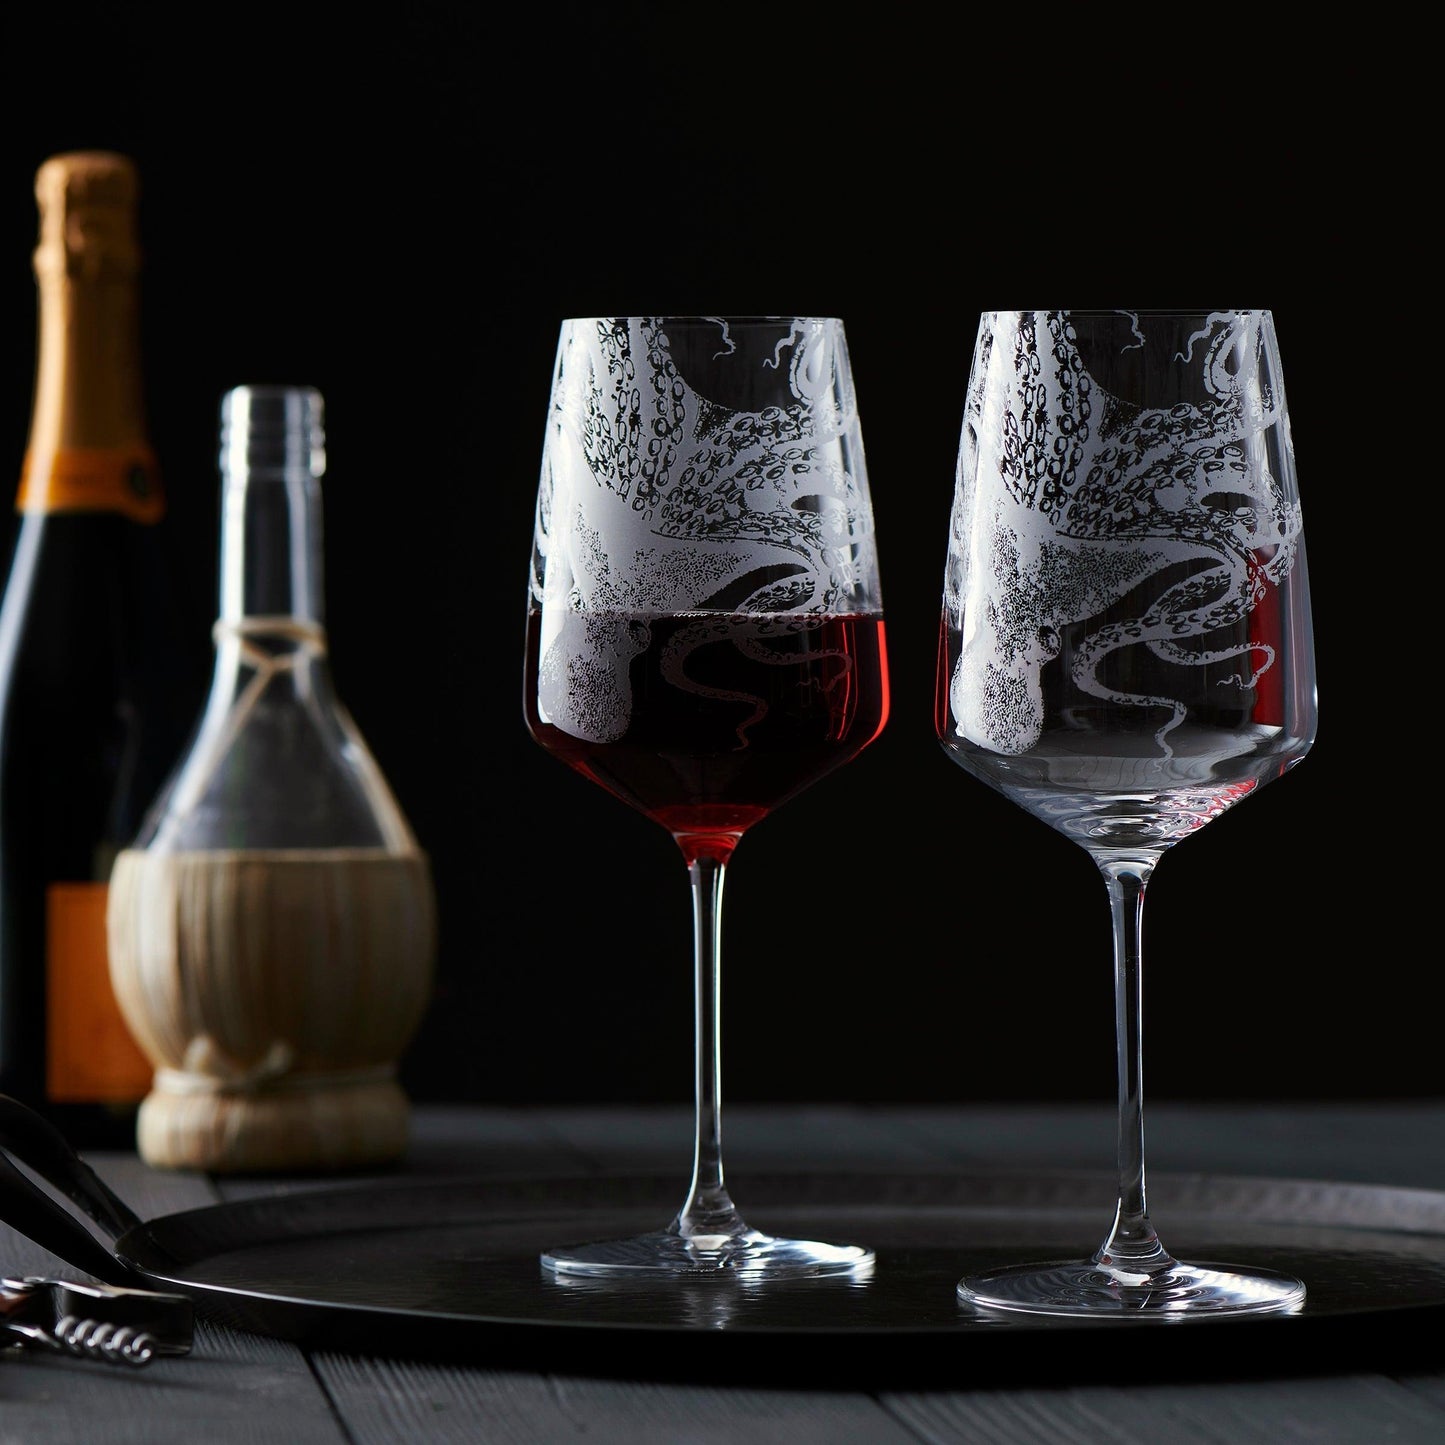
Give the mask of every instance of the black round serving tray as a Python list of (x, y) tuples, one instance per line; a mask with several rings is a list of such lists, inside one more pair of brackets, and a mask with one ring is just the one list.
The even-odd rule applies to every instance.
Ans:
[(1445, 1193), (1316, 1181), (1162, 1174), (1150, 1177), (1150, 1216), (1178, 1258), (1281, 1269), (1304, 1278), (1309, 1297), (1295, 1315), (1161, 1322), (983, 1318), (957, 1300), (958, 1276), (994, 1264), (1087, 1255), (1100, 1243), (1112, 1217), (1113, 1177), (1081, 1171), (999, 1172), (777, 1173), (730, 1177), (734, 1197), (753, 1226), (771, 1233), (871, 1245), (877, 1260), (868, 1278), (807, 1278), (752, 1284), (740, 1278), (627, 1281), (566, 1280), (541, 1268), (538, 1255), (549, 1246), (654, 1230), (669, 1223), (683, 1194), (676, 1175), (418, 1180), (318, 1188), (178, 1212), (134, 1226), (116, 1241), (114, 1254), (157, 1287), (189, 1294), (205, 1319), (327, 1350), (445, 1358), (535, 1368), (868, 1385), (928, 1381), (1223, 1369), (1234, 1374), (1406, 1364), (1414, 1352), (1433, 1360), (1445, 1315)]

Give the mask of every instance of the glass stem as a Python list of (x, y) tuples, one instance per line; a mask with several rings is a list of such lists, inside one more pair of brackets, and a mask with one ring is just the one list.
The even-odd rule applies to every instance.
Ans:
[(736, 1236), (749, 1232), (726, 1190), (723, 1175), (721, 1135), (721, 1061), (720, 1038), (721, 996), (721, 908), (726, 858), (736, 840), (730, 839), (726, 852), (694, 853), (697, 839), (683, 840), (688, 861), (694, 920), (695, 982), (695, 1143), (693, 1177), (687, 1199), (671, 1229), (685, 1238)]
[(1142, 1072), (1142, 928), (1145, 891), (1156, 859), (1101, 860), (1099, 865), (1108, 886), (1113, 926), (1118, 1092), (1118, 1201), (1115, 1219), (1109, 1236), (1094, 1256), (1095, 1263), (1126, 1274), (1151, 1274), (1170, 1268), (1175, 1262), (1160, 1242), (1148, 1218), (1146, 1194)]

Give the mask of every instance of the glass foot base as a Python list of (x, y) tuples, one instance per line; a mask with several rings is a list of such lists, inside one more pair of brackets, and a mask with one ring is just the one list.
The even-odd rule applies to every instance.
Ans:
[(1047, 1315), (1127, 1318), (1156, 1317), (1164, 1319), (1298, 1310), (1305, 1298), (1305, 1286), (1299, 1279), (1265, 1270), (1174, 1262), (1156, 1271), (1143, 1273), (1102, 1266), (1092, 1260), (1015, 1266), (961, 1279), (956, 1290), (961, 1301), (987, 1309)]
[(589, 1243), (548, 1250), (541, 1255), (541, 1265), (555, 1273), (590, 1277), (687, 1276), (733, 1275), (750, 1280), (780, 1277), (821, 1276), (855, 1273), (872, 1269), (874, 1252), (858, 1245), (839, 1245), (803, 1240), (774, 1238), (751, 1230), (737, 1235), (694, 1236), (691, 1240), (671, 1231), (660, 1231), (624, 1239)]

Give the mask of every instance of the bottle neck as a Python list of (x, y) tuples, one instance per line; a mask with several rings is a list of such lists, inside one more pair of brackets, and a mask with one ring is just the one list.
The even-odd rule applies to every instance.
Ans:
[(320, 481), (325, 465), (321, 394), (311, 388), (274, 386), (233, 388), (223, 399), (220, 456), (223, 483), (219, 626), (230, 635), (254, 634), (270, 623), (285, 623), (276, 636), (310, 637), (318, 656), (324, 647), (322, 503)]
[(320, 489), (317, 479), (298, 467), (251, 466), (235, 459), (222, 465), (225, 478), (221, 532), (220, 605), (213, 631), (216, 658), (209, 707), (226, 716), (225, 729), (239, 727), (264, 696), (273, 706), (284, 696), (311, 706), (332, 696), (322, 598)]
[(321, 495), (318, 479), (297, 469), (244, 468), (229, 472), (224, 484), (220, 576), (220, 623), (229, 628), (248, 627), (261, 620), (279, 619), (319, 634), (324, 634)]
[(64, 450), (114, 448), (146, 443), (147, 431), (143, 409), (138, 296), (134, 278), (115, 270), (84, 278), (54, 268), (38, 276), (38, 334), (35, 394), (27, 445), (33, 459)]
[(33, 255), (38, 307), (35, 391), (17, 507), (23, 512), (118, 511), (144, 522), (158, 521), (164, 504), (144, 414), (134, 187), (130, 167), (115, 157), (84, 154), (57, 158), (42, 169), (36, 186), (41, 215), (40, 238)]

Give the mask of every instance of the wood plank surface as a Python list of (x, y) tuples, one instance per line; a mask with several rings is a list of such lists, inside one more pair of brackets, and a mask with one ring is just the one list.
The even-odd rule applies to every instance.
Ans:
[(1280, 1445), (1280, 1441), (1316, 1445), (1439, 1445), (1445, 1437), (1445, 1416), (1396, 1382), (1377, 1376), (1342, 1375), (1323, 1379), (1313, 1377), (1158, 1384), (1145, 1379), (1128, 1386), (1090, 1386), (885, 1395), (882, 1402), (927, 1445), (995, 1445), (1194, 1445)]
[[(918, 1389), (765, 1387), (651, 1376), (644, 1352), (624, 1372), (503, 1368), (489, 1360), (451, 1362), (303, 1348), (200, 1320), (192, 1354), (133, 1369), (17, 1348), (0, 1351), (0, 1445), (470, 1445), (584, 1442), (588, 1445), (973, 1445), (1212, 1445), (1299, 1442), (1320, 1445), (1435, 1445), (1445, 1442), (1445, 1346), (1394, 1371), (1351, 1368), (1347, 1359), (1271, 1374), (1267, 1360), (1245, 1377), (1208, 1373), (1093, 1382), (1013, 1370), (1005, 1380), (970, 1379), (970, 1387)], [(690, 1170), (692, 1117), (689, 1109), (447, 1107), (417, 1109), (409, 1154), (399, 1169), (341, 1176), (217, 1178), (149, 1169), (130, 1154), (96, 1154), (89, 1162), (139, 1215), (150, 1219), (214, 1202), (401, 1178), (539, 1177), (677, 1170), (681, 1191)], [(753, 1172), (802, 1167), (911, 1170), (1000, 1164), (1109, 1169), (1114, 1141), (1111, 1112), (1105, 1107), (747, 1108), (732, 1109), (724, 1139), (732, 1183)], [(1322, 1105), (1259, 1108), (1157, 1106), (1151, 1113), (1151, 1166), (1158, 1169), (1372, 1182), (1425, 1189), (1445, 1189), (1445, 1101), (1392, 1106)], [(85, 1276), (0, 1223), (0, 1272)], [(823, 1340), (793, 1340), (800, 1380)]]
[[(540, 1445), (574, 1441), (588, 1445), (643, 1445), (685, 1442), (694, 1445), (915, 1445), (918, 1436), (866, 1393), (727, 1388), (523, 1373), (322, 1355), (316, 1359), (317, 1373), (356, 1434), (357, 1445), (411, 1445), (422, 1440), (440, 1445), (473, 1445), (481, 1439)], [(638, 1359), (638, 1376), (646, 1376), (646, 1357)]]

